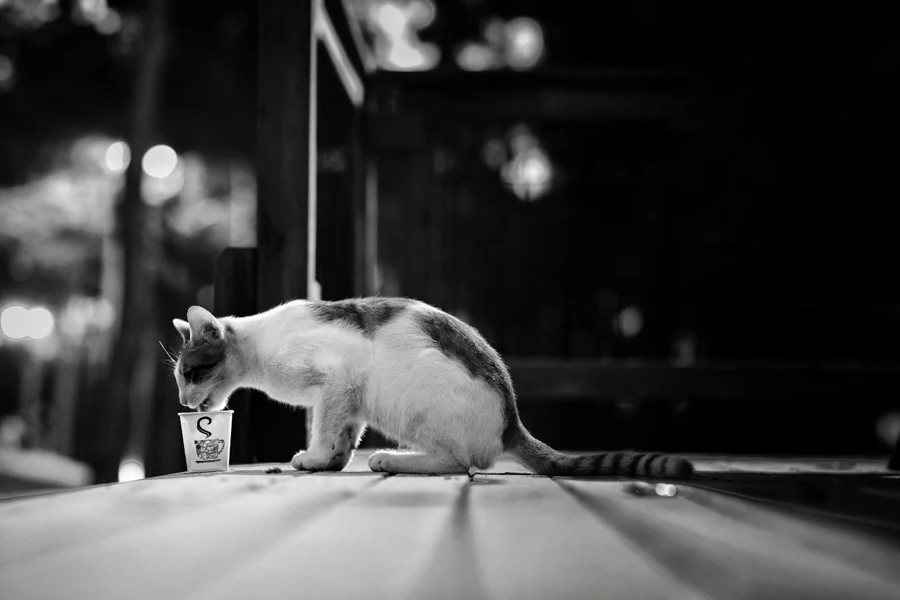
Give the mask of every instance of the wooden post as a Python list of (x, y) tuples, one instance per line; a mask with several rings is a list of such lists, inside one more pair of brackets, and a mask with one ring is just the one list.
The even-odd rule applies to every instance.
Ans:
[(365, 67), (365, 61), (353, 36), (352, 19), (341, 1), (320, 1), (315, 26), (320, 49), (317, 70), (317, 138), (319, 152), (317, 189), (318, 195), (317, 273), (323, 299), (332, 300), (347, 298), (362, 293), (362, 270), (360, 260), (364, 234), (360, 221), (363, 185), (361, 130), (362, 111), (365, 101), (365, 88), (359, 69)]
[(890, 458), (887, 467), (891, 470), (900, 471), (900, 437), (898, 437), (892, 457)]
[[(65, 347), (56, 364), (52, 395), (53, 400), (48, 445), (57, 452), (65, 456), (72, 456), (75, 428), (75, 414), (78, 408), (78, 392), (80, 384), (81, 368), (80, 355), (77, 351), (73, 352), (71, 348)], [(79, 346), (76, 350), (81, 350), (84, 346)]]
[[(247, 316), (257, 312), (257, 250), (253, 248), (226, 248), (215, 261), (213, 311), (216, 316)], [(230, 461), (235, 464), (243, 464), (255, 462), (252, 434), (253, 429), (252, 414), (267, 402), (265, 395), (251, 390), (240, 390), (231, 396), (229, 408), (234, 410)]]
[[(374, 163), (368, 156), (364, 138), (368, 81), (362, 76), (372, 76), (376, 69), (376, 62), (367, 45), (348, 5), (352, 0), (322, 0), (323, 9), (318, 15), (317, 28), (324, 51), (330, 60), (330, 71), (336, 75), (343, 90), (341, 104), (345, 109), (352, 105), (350, 120), (345, 118), (346, 110), (334, 119), (320, 119), (319, 133), (323, 133), (334, 125), (339, 125), (348, 151), (349, 176), (344, 174), (346, 188), (337, 201), (349, 203), (342, 227), (353, 227), (341, 232), (346, 242), (340, 265), (350, 267), (346, 259), (352, 260), (353, 278), (351, 285), (333, 287), (329, 291), (323, 280), (323, 297), (338, 295), (369, 295), (376, 291), (374, 283), (376, 234), (375, 226)], [(324, 200), (320, 205), (331, 201)]]
[(362, 196), (361, 202), (363, 214), (361, 218), (363, 231), (363, 255), (357, 259), (361, 261), (363, 289), (365, 295), (374, 295), (380, 292), (381, 284), (378, 271), (378, 180), (377, 162), (375, 158), (364, 155), (361, 160), (363, 169)]
[(357, 111), (354, 115), (352, 126), (352, 139), (350, 151), (350, 162), (353, 175), (352, 194), (353, 235), (355, 242), (353, 252), (353, 282), (355, 294), (361, 296), (368, 295), (365, 281), (365, 254), (367, 243), (365, 221), (365, 157), (362, 138), (362, 111)]
[[(258, 188), (257, 239), (257, 309), (266, 310), (288, 300), (311, 297), (315, 275), (316, 191), (316, 43), (314, 32), (316, 2), (309, 0), (259, 0), (257, 5), (259, 26), (257, 168)], [(252, 432), (254, 461), (288, 461), (296, 450), (307, 445), (304, 413), (272, 402), (263, 402), (253, 406)]]
[(359, 175), (354, 153), (354, 123), (357, 110), (341, 82), (338, 65), (333, 62), (328, 52), (322, 52), (319, 56), (318, 81), (319, 121), (317, 130), (319, 159), (317, 178), (318, 203), (317, 270), (322, 300), (338, 300), (354, 296), (356, 292), (355, 277), (355, 248), (357, 244), (354, 215), (355, 180)]

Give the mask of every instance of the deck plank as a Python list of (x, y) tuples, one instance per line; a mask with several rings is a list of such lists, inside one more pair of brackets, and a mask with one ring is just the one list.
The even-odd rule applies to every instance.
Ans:
[[(483, 470), (473, 470), (473, 473), (512, 474), (533, 474), (533, 472), (507, 454), (502, 454), (491, 468)], [(242, 474), (264, 474), (267, 469), (278, 468), (284, 472), (293, 471), (290, 463), (260, 463), (262, 464), (238, 465), (231, 466), (234, 472)], [(350, 463), (341, 471), (347, 473), (371, 472), (368, 466), (368, 457), (377, 450), (370, 449), (360, 449), (355, 451)]]
[(470, 507), (473, 547), (485, 585), (493, 598), (539, 599), (554, 598), (608, 598), (621, 600), (655, 598), (707, 598), (704, 594), (673, 577), (631, 546), (615, 529), (599, 521), (552, 480), (544, 477), (490, 476), (475, 476), (470, 493)]
[[(735, 497), (749, 499), (772, 507), (803, 512), (811, 516), (839, 520), (859, 526), (891, 533), (896, 539), (900, 539), (900, 498), (892, 496), (887, 490), (897, 484), (883, 480), (860, 481), (852, 484), (846, 480), (813, 480), (798, 477), (780, 481), (764, 480), (697, 481), (697, 486)], [(882, 489), (881, 493), (861, 493), (861, 490)]]
[[(256, 474), (265, 473), (266, 470), (276, 468), (280, 469), (283, 473), (295, 472), (289, 461), (284, 463), (261, 463), (241, 465), (233, 465), (231, 471), (242, 474)], [(376, 450), (368, 449), (359, 449), (354, 451), (353, 455), (348, 465), (341, 471), (345, 473), (370, 473), (372, 472), (368, 465), (368, 458)]]
[(682, 498), (731, 519), (768, 531), (775, 532), (805, 549), (826, 554), (840, 560), (850, 562), (862, 569), (888, 579), (897, 578), (900, 561), (900, 546), (863, 531), (846, 523), (825, 520), (793, 511), (788, 511), (693, 486), (679, 486), (678, 490)]
[(533, 471), (524, 466), (507, 454), (502, 454), (491, 468), (486, 470), (476, 470), (472, 473), (479, 474), (519, 474), (534, 475)]
[(859, 568), (848, 553), (843, 561), (767, 528), (737, 520), (727, 515), (708, 510), (679, 496), (665, 498), (651, 494), (640, 497), (625, 493), (621, 483), (569, 479), (558, 483), (593, 511), (598, 519), (611, 525), (674, 575), (717, 598), (868, 599), (900, 598), (900, 582)]
[[(0, 596), (5, 600), (64, 597), (119, 598), (199, 597), (220, 600), (250, 597), (464, 599), (547, 598), (900, 598), (900, 551), (894, 539), (853, 526), (706, 489), (728, 483), (680, 485), (674, 499), (624, 493), (629, 481), (554, 479), (536, 476), (505, 455), (489, 471), (468, 477), (384, 476), (367, 469), (368, 450), (360, 450), (344, 473), (310, 474), (294, 471), (288, 464), (238, 465), (229, 473), (187, 474), (0, 502)], [(897, 503), (897, 490), (887, 485), (874, 484), (863, 491), (870, 502)], [(273, 465), (284, 472), (265, 473)]]
[[(205, 478), (205, 485), (223, 496), (222, 501), (204, 510), (192, 510), (160, 519), (152, 515), (114, 533), (79, 544), (52, 549), (28, 560), (0, 566), (0, 585), (4, 599), (89, 598), (103, 599), (188, 597), (211, 580), (240, 567), (246, 556), (259, 552), (358, 495), (383, 478), (376, 474), (358, 476), (319, 475), (252, 478), (221, 474)], [(168, 480), (165, 485), (171, 486), (178, 481)], [(101, 519), (96, 517), (90, 522), (99, 523)], [(124, 503), (134, 499), (123, 496)], [(289, 570), (284, 577), (290, 579)]]
[(79, 490), (30, 498), (11, 500), (0, 503), (0, 538), (16, 540), (16, 544), (0, 544), (0, 566), (40, 554), (48, 550), (80, 545), (117, 532), (141, 526), (149, 521), (162, 520), (178, 514), (201, 511), (227, 499), (247, 492), (245, 482), (232, 478), (223, 478), (211, 487), (208, 481), (209, 475), (194, 475), (171, 480), (151, 479), (120, 484), (95, 486)]
[(245, 557), (240, 568), (208, 584), (190, 597), (198, 599), (249, 598), (253, 599), (299, 597), (314, 599), (363, 597), (369, 599), (407, 597), (451, 520), (459, 491), (469, 482), (467, 477), (394, 476), (330, 511), (301, 530), (297, 530), (261, 552)]

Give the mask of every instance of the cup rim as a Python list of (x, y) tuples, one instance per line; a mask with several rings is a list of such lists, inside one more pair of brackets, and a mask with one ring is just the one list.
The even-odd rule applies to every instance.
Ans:
[(194, 415), (219, 414), (224, 413), (233, 413), (233, 410), (224, 410), (220, 411), (201, 411), (181, 412), (177, 413), (179, 416)]

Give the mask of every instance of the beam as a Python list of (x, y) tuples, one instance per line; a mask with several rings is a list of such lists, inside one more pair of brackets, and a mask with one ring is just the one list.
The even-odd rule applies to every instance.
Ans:
[(339, 38), (328, 14), (323, 5), (323, 0), (317, 0), (317, 5), (315, 25), (315, 31), (318, 38), (323, 44), (343, 85), (348, 97), (354, 106), (358, 108), (362, 107), (364, 100), (364, 88), (361, 80), (353, 66)]
[(320, 105), (318, 116), (318, 148), (320, 159), (318, 167), (318, 216), (317, 279), (322, 300), (339, 300), (357, 295), (356, 278), (356, 253), (361, 241), (356, 235), (356, 219), (360, 171), (356, 154), (360, 111), (348, 96), (340, 77), (339, 66), (334, 64), (327, 53), (322, 52), (319, 58), (318, 85), (318, 101)]
[[(257, 159), (258, 202), (257, 223), (257, 308), (262, 311), (292, 299), (311, 297), (315, 292), (316, 218), (316, 132), (317, 110), (315, 12), (319, 2), (290, 0), (258, 0), (258, 92)], [(257, 462), (284, 462), (307, 441), (304, 414), (272, 402), (254, 403), (252, 423), (263, 428), (253, 430), (253, 460)]]
[(353, 11), (348, 4), (357, 0), (327, 0), (331, 6), (339, 3), (342, 16), (338, 21), (341, 30), (345, 30), (344, 25), (346, 25), (346, 36), (352, 41), (352, 45), (355, 50), (355, 54), (365, 74), (370, 75), (376, 71), (377, 67), (377, 62), (369, 47), (365, 41), (360, 27), (358, 22), (353, 15)]
[(378, 140), (380, 129), (395, 127), (389, 119), (422, 116), (443, 120), (463, 117), (466, 121), (536, 119), (559, 122), (647, 120), (680, 116), (696, 102), (697, 79), (691, 76), (633, 72), (588, 72), (554, 73), (527, 72), (451, 73), (402, 73), (380, 72), (374, 77), (369, 96), (375, 106), (382, 107), (380, 119), (373, 121), (374, 135)]
[(845, 400), (854, 402), (877, 401), (900, 395), (900, 370), (884, 368), (865, 368), (811, 364), (785, 364), (716, 363), (682, 367), (663, 362), (614, 362), (598, 360), (573, 360), (510, 358), (507, 362), (519, 398), (534, 401), (593, 400), (707, 400), (724, 401), (747, 400), (766, 402)]
[(259, 309), (264, 310), (292, 298), (308, 298), (315, 277), (316, 151), (316, 45), (313, 34), (314, 2), (283, 0), (261, 0), (259, 4), (258, 109), (257, 169), (258, 187), (257, 243), (259, 255)]

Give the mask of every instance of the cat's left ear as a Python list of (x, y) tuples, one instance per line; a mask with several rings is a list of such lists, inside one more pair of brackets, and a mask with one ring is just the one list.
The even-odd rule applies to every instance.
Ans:
[(188, 309), (187, 317), (192, 339), (201, 339), (224, 340), (224, 328), (220, 322), (207, 310), (199, 306), (193, 306)]
[(181, 336), (183, 340), (183, 344), (187, 345), (191, 338), (191, 334), (190, 325), (185, 321), (176, 318), (172, 321), (174, 326)]

